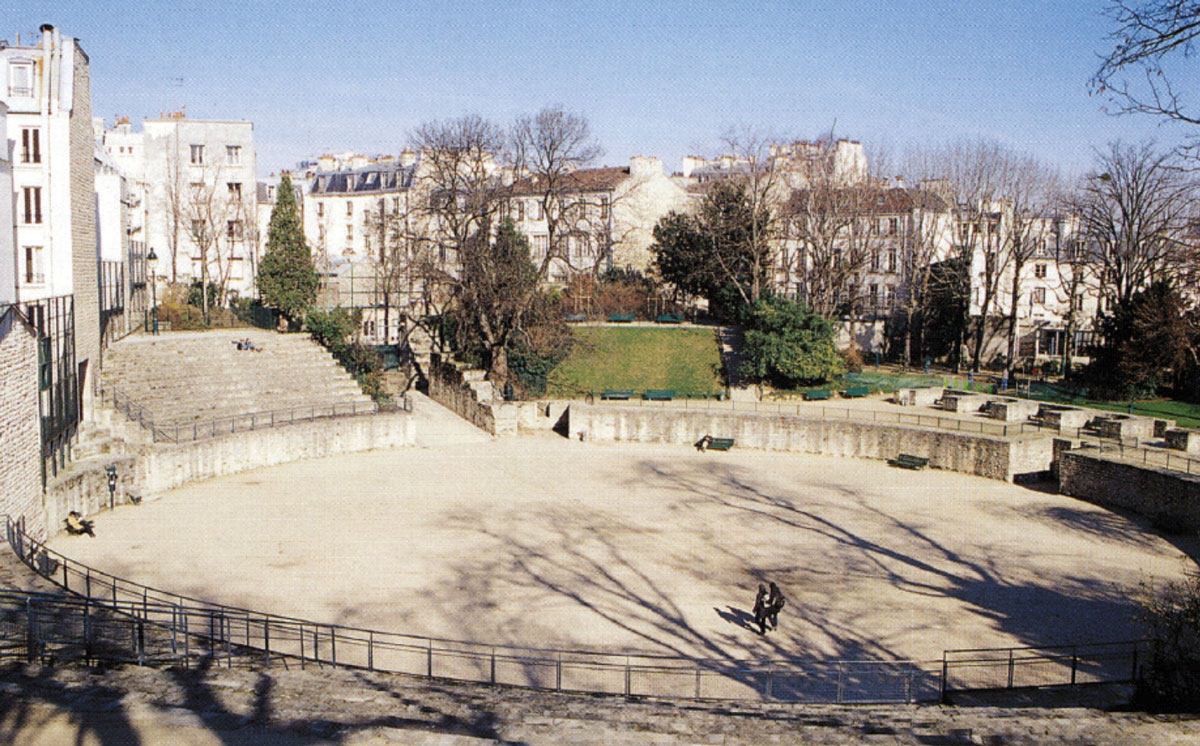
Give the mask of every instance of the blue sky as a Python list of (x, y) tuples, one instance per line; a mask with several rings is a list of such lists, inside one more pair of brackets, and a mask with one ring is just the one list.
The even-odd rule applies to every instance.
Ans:
[(639, 153), (661, 157), (670, 172), (688, 152), (715, 152), (718, 135), (729, 126), (752, 125), (782, 136), (809, 138), (828, 132), (900, 150), (912, 143), (932, 145), (960, 137), (992, 137), (1033, 153), (1073, 173), (1087, 169), (1093, 149), (1115, 139), (1175, 144), (1183, 132), (1144, 117), (1108, 117), (1086, 86), (1105, 49), (1110, 22), (1101, 15), (1102, 2), (858, 2), (851, 0), (819, 2), (496, 2), (179, 2), (172, 4), (60, 0), (54, 3), (0, 1), (0, 39), (28, 38), (45, 21), (80, 39), (92, 62), (93, 108), (97, 116), (129, 115), (135, 122), (185, 105), (191, 118), (253, 120), (261, 174), (292, 166), (302, 158), (333, 151), (397, 152), (411, 129), (422, 121), (474, 113), (503, 121), (552, 103), (586, 114), (606, 152), (602, 162), (616, 165)]

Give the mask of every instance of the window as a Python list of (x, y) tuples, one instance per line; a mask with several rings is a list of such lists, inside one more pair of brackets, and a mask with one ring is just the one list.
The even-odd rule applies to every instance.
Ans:
[(534, 201), (535, 211), (535, 220), (543, 220), (545, 217), (542, 201)]
[(238, 220), (227, 221), (227, 228), (226, 235), (228, 240), (240, 240), (242, 237), (242, 221)]
[(888, 309), (893, 308), (895, 304), (895, 287), (890, 285), (885, 288), (885, 304)]
[(392, 210), (394, 214), (399, 214), (400, 210), (400, 198), (397, 196), (392, 198)]
[(242, 183), (238, 182), (228, 182), (227, 186), (229, 197), (240, 201), (242, 196)]
[(23, 128), (21, 131), (21, 163), (41, 163), (40, 144), (40, 130), (36, 128)]
[(267, 185), (267, 198), (268, 202), (275, 202), (275, 191), (276, 187), (273, 185)]
[(226, 163), (230, 165), (237, 165), (241, 163), (241, 155), (242, 147), (237, 145), (228, 145), (226, 148)]
[(517, 200), (517, 220), (522, 222), (525, 218), (525, 204), (524, 200)]
[(202, 201), (204, 194), (204, 184), (201, 182), (191, 182), (189, 185), (192, 200), (197, 201)]
[(875, 282), (869, 285), (869, 303), (871, 307), (875, 307), (877, 305), (879, 297), (878, 286)]
[(34, 62), (27, 60), (11, 61), (9, 68), (9, 96), (32, 97), (34, 94), (33, 84), (34, 76)]
[(896, 248), (890, 248), (888, 254), (887, 271), (895, 273), (897, 270), (897, 265), (898, 253)]
[(346, 241), (351, 243), (354, 239), (354, 227), (352, 223), (347, 223), (346, 228)]
[(610, 198), (606, 195), (602, 195), (600, 198), (600, 218), (603, 220), (607, 220), (609, 216), (610, 204)]
[(203, 237), (205, 232), (204, 227), (204, 221), (199, 219), (193, 219), (191, 222), (191, 236), (197, 240), (199, 240)]
[(1038, 304), (1045, 304), (1046, 298), (1046, 287), (1037, 287), (1033, 289), (1033, 303)]
[(41, 187), (31, 186), (22, 187), (23, 201), (23, 207), (22, 211), (23, 223), (29, 225), (42, 223), (42, 210)]
[(876, 250), (877, 251), (872, 251), (870, 261), (870, 269), (873, 271), (878, 271), (880, 268), (880, 252)]
[(346, 203), (346, 217), (353, 217), (353, 202), (348, 200)]
[(887, 218), (887, 229), (888, 235), (897, 235), (899, 231), (899, 219), (896, 217)]
[(319, 201), (317, 203), (317, 217), (324, 217), (324, 203)]
[(532, 236), (532, 247), (535, 253), (544, 256), (549, 250), (549, 237), (545, 234)]
[(26, 246), (24, 249), (24, 266), (23, 279), (26, 284), (44, 283), (43, 255), (43, 248), (40, 246)]
[(190, 162), (194, 165), (204, 165), (204, 154), (205, 146), (201, 144), (192, 144), (190, 147)]
[(1046, 277), (1047, 269), (1047, 265), (1039, 263), (1040, 264), (1035, 264), (1034, 273), (1035, 277), (1040, 279)]

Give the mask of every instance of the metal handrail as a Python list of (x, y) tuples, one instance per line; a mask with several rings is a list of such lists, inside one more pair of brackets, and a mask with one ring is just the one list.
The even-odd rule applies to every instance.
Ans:
[[(695, 658), (649, 653), (617, 653), (487, 643), (412, 635), (323, 623), (222, 605), (154, 589), (77, 563), (26, 535), (20, 525), (5, 515), (7, 540), (18, 557), (36, 573), (84, 599), (80, 613), (86, 615), (91, 603), (131, 617), (136, 627), (132, 645), (139, 665), (147, 660), (145, 633), (147, 626), (170, 634), (172, 656), (187, 666), (193, 636), (207, 642), (207, 655), (232, 667), (235, 656), (262, 660), (265, 666), (283, 658), (305, 664), (328, 665), (548, 689), (696, 699), (762, 699), (778, 701), (869, 702), (907, 702), (931, 700), (946, 696), (948, 671), (961, 661), (950, 661), (951, 650), (939, 661), (886, 660), (738, 659)], [(1077, 653), (1068, 670), (1061, 665), (1056, 678), (1046, 676), (1047, 657), (1015, 657), (1010, 647), (1006, 659), (994, 650), (979, 650), (971, 665), (1006, 667), (1010, 687), (1016, 665), (1037, 666), (1044, 685), (1076, 683), (1080, 657)], [(30, 602), (30, 631), (38, 629)], [(1105, 676), (1102, 668), (1090, 672), (1091, 680)], [(75, 629), (75, 625), (46, 625), (51, 628)], [(86, 638), (88, 627), (86, 617), (82, 626)]]
[[(107, 386), (101, 390), (102, 399), (113, 401), (114, 407), (152, 433), (153, 441), (178, 443), (206, 439), (229, 433), (271, 428), (303, 422), (334, 417), (366, 415), (380, 413), (380, 406), (375, 402), (364, 403), (356, 402), (298, 406), (282, 409), (256, 411), (197, 421), (189, 424), (161, 425), (155, 424), (147, 409), (116, 389)], [(405, 396), (402, 405), (406, 412), (412, 412), (412, 402)]]

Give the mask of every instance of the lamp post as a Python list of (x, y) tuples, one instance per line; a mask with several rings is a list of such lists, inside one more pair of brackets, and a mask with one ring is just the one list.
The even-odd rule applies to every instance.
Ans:
[(149, 279), (152, 290), (152, 307), (151, 311), (152, 325), (152, 334), (159, 334), (158, 323), (158, 315), (156, 295), (156, 269), (158, 258), (153, 249), (154, 248), (150, 248), (146, 258), (150, 276)]

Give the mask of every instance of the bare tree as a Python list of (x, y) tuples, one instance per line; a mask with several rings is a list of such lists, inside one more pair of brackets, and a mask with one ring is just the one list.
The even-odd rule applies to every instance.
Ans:
[(510, 136), (512, 165), (517, 178), (512, 196), (531, 195), (547, 230), (547, 244), (544, 255), (536, 256), (539, 279), (545, 279), (554, 259), (571, 266), (571, 244), (592, 241), (595, 231), (589, 219), (600, 211), (599, 194), (578, 178), (578, 172), (592, 163), (603, 151), (594, 140), (586, 119), (559, 106), (549, 106), (532, 115), (520, 117), (513, 125)]
[[(1109, 4), (1105, 12), (1117, 26), (1110, 36), (1115, 45), (1091, 80), (1092, 91), (1107, 97), (1116, 107), (1116, 113), (1142, 113), (1189, 125), (1200, 125), (1200, 114), (1186, 109), (1179, 89), (1172, 80), (1196, 81), (1195, 73), (1189, 72), (1187, 62), (1194, 52), (1194, 43), (1200, 35), (1200, 3), (1195, 0), (1118, 0)], [(1183, 149), (1193, 151), (1200, 147), (1200, 140), (1194, 139)]]
[(1195, 267), (1194, 249), (1184, 239), (1184, 232), (1195, 217), (1197, 189), (1196, 181), (1178, 168), (1175, 154), (1157, 152), (1151, 144), (1132, 146), (1112, 143), (1107, 150), (1098, 154), (1094, 171), (1084, 179), (1078, 205), (1082, 235), (1089, 249), (1086, 255), (1089, 274), (1098, 283), (1097, 296), (1114, 305), (1128, 304), (1135, 293), (1158, 281), (1175, 284)]

